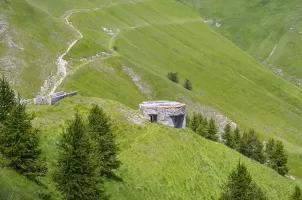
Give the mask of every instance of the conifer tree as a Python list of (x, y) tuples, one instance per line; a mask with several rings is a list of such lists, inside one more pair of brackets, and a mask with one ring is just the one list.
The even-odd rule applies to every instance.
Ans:
[(234, 141), (234, 146), (236, 147), (234, 147), (238, 152), (240, 142), (241, 140), (241, 136), (240, 131), (238, 127), (236, 127), (234, 131), (234, 137), (233, 135)]
[(239, 161), (239, 162), (236, 169), (232, 171), (225, 186), (223, 190), (223, 192), (219, 200), (263, 200), (267, 199), (262, 191), (252, 180), (252, 178), (250, 174), (247, 170), (246, 166)]
[(190, 80), (186, 79), (185, 80), (185, 81), (183, 85), (183, 87), (187, 89), (188, 90), (192, 90), (192, 84)]
[(274, 148), (273, 149), (271, 157), (271, 161), (269, 164), (270, 167), (276, 171), (281, 175), (283, 175), (283, 176), (287, 174), (289, 170), (287, 166), (287, 156), (285, 152), (284, 147), (281, 141), (277, 141)]
[(175, 72), (168, 72), (167, 78), (173, 82), (178, 83), (179, 81), (178, 74)]
[(217, 132), (218, 134), (217, 128), (215, 122), (216, 121), (212, 118), (211, 118), (208, 125), (208, 136), (207, 138), (213, 141), (218, 141), (218, 137)]
[(18, 103), (12, 110), (3, 123), (1, 130), (0, 141), (0, 147), (1, 151), (9, 160), (9, 165), (21, 174), (22, 174), (35, 181), (38, 176), (44, 176), (47, 170), (46, 165), (44, 160), (41, 156), (41, 150), (39, 145), (38, 134), (38, 130), (34, 128), (31, 123), (33, 116), (29, 115), (26, 111), (26, 105)]
[(296, 186), (294, 191), (290, 198), (288, 199), (291, 200), (302, 200), (302, 193), (301, 189), (297, 186)]
[(246, 156), (263, 164), (265, 160), (264, 152), (263, 149), (263, 145), (259, 139), (258, 138), (253, 129), (250, 129), (249, 133), (244, 133), (242, 138), (241, 139), (239, 148), (239, 152)]
[(224, 141), (225, 145), (231, 148), (235, 148), (235, 145), (234, 136), (232, 132), (230, 124), (228, 123), (224, 128), (224, 135), (223, 133), (222, 138)]
[(196, 113), (194, 112), (190, 123), (190, 127), (195, 133), (197, 130), (197, 129), (201, 124), (203, 120), (203, 118), (202, 114), (198, 113)]
[(54, 180), (56, 183), (58, 189), (66, 200), (90, 200), (107, 199), (104, 193), (102, 178), (100, 175), (100, 165), (96, 154), (94, 150), (94, 146), (87, 130), (86, 125), (80, 115), (76, 112), (74, 121), (69, 122), (67, 129), (63, 132), (62, 137), (58, 145), (59, 153), (58, 165), (54, 174)]
[(208, 138), (208, 123), (206, 118), (203, 118), (201, 125), (200, 123), (196, 131), (197, 134), (203, 137)]
[(0, 77), (0, 123), (3, 122), (16, 104), (16, 101), (14, 92), (10, 86), (8, 82), (3, 75), (1, 79)]
[(200, 125), (197, 129), (196, 133), (201, 136), (207, 138), (208, 138), (208, 127), (206, 126)]
[(119, 149), (115, 143), (115, 137), (111, 130), (110, 120), (99, 106), (95, 105), (94, 105), (90, 111), (88, 118), (89, 123), (88, 124), (90, 133), (92, 137), (96, 143), (96, 147), (101, 165), (102, 167), (101, 171), (101, 175), (105, 175), (108, 176), (112, 175), (112, 169), (116, 169), (120, 166), (120, 162), (117, 158), (117, 154)]
[(265, 150), (266, 158), (266, 162), (270, 167), (271, 161), (272, 163), (272, 157), (275, 146), (275, 140), (273, 139), (269, 139), (266, 145)]

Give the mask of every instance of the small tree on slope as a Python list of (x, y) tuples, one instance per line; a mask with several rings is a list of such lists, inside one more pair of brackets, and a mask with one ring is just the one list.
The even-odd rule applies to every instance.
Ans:
[(186, 79), (185, 80), (185, 81), (183, 85), (184, 88), (188, 90), (192, 90), (192, 84), (190, 80)]
[(38, 130), (33, 128), (31, 122), (33, 117), (26, 113), (26, 106), (18, 103), (12, 110), (4, 122), (1, 130), (0, 145), (2, 153), (10, 160), (10, 166), (12, 167), (20, 173), (26, 176), (31, 179), (34, 179), (38, 176), (42, 176), (46, 174), (47, 169), (44, 161), (41, 157), (41, 151), (39, 146), (38, 135)]
[(104, 193), (103, 189), (103, 185), (102, 178), (99, 174), (100, 174), (100, 166), (97, 157), (93, 148), (93, 143), (90, 138), (87, 130), (86, 125), (83, 121), (82, 117), (77, 113), (75, 115), (75, 119), (69, 123), (67, 129), (63, 133), (62, 138), (59, 143), (59, 155), (58, 166), (55, 172), (54, 176), (54, 180), (57, 184), (58, 190), (62, 192), (64, 199), (69, 200), (90, 200), (107, 199)]
[(212, 118), (211, 118), (208, 125), (208, 134), (207, 139), (209, 139), (213, 141), (218, 141), (218, 139), (217, 132), (218, 134), (217, 128), (215, 122), (216, 121)]
[(90, 135), (94, 140), (96, 144), (96, 148), (98, 153), (99, 159), (99, 161), (102, 167), (101, 171), (101, 175), (105, 175), (108, 176), (112, 175), (112, 171), (113, 169), (117, 169), (120, 165), (120, 161), (118, 161), (117, 157), (117, 153), (119, 149), (115, 143), (115, 139), (114, 135), (111, 130), (110, 124), (110, 120), (105, 114), (101, 108), (96, 105), (94, 105), (90, 111), (88, 118), (89, 123), (88, 123)]
[(252, 180), (251, 176), (247, 170), (246, 166), (239, 161), (239, 162), (236, 169), (232, 171), (225, 186), (222, 194), (219, 200), (263, 200), (267, 199), (262, 191)]
[(178, 83), (179, 81), (178, 74), (175, 72), (168, 72), (167, 77), (167, 78), (173, 82)]
[(196, 132), (198, 127), (202, 124), (203, 120), (207, 118), (203, 118), (202, 114), (199, 113), (195, 113), (194, 111), (192, 118), (190, 122), (190, 128), (195, 132)]
[(234, 148), (238, 151), (240, 142), (241, 140), (241, 135), (240, 131), (238, 127), (236, 127), (234, 131), (234, 137), (233, 135), (235, 146)]
[(283, 175), (283, 176), (287, 174), (289, 170), (287, 166), (287, 156), (284, 150), (284, 147), (281, 141), (277, 141), (274, 147), (273, 148), (271, 156), (271, 160), (269, 164), (270, 167), (276, 171), (281, 175)]
[(227, 124), (224, 129), (224, 135), (223, 133), (222, 137), (224, 141), (225, 145), (231, 148), (235, 148), (234, 134), (233, 136), (230, 124)]
[(272, 158), (275, 146), (275, 140), (273, 139), (269, 139), (265, 147), (266, 161), (266, 163), (270, 166), (271, 163), (273, 158), (273, 156)]
[(253, 129), (250, 129), (249, 133), (244, 133), (239, 145), (239, 152), (246, 156), (263, 164), (265, 160), (264, 152), (263, 150), (263, 146), (261, 142), (258, 138)]
[(0, 77), (0, 123), (3, 122), (16, 104), (15, 95), (13, 90), (11, 89), (9, 84), (5, 79), (4, 74), (1, 79)]
[(288, 199), (291, 200), (302, 200), (302, 193), (301, 189), (297, 186), (296, 186), (294, 191), (290, 198)]

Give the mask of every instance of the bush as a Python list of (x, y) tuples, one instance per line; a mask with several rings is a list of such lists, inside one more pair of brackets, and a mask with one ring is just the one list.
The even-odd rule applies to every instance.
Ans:
[(183, 85), (184, 89), (185, 87), (186, 89), (191, 91), (192, 89), (192, 85), (190, 80), (186, 79)]
[(178, 83), (179, 81), (178, 74), (175, 72), (168, 72), (167, 77), (167, 78), (173, 82)]

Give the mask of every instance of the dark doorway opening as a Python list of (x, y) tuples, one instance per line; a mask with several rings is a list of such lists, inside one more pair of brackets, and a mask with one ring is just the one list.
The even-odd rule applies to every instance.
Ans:
[(171, 116), (171, 118), (173, 122), (175, 128), (182, 128), (183, 126), (184, 121), (185, 117), (184, 115), (181, 115), (177, 116)]
[(157, 121), (157, 115), (150, 115), (150, 119), (151, 123), (156, 123)]

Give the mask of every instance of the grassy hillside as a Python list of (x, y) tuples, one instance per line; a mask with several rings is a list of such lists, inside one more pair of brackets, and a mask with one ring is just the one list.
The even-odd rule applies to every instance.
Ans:
[(3, 17), (1, 21), (6, 24), (0, 34), (0, 53), (0, 70), (6, 74), (14, 85), (21, 93), (25, 97), (32, 97), (38, 93), (45, 80), (57, 73), (56, 64), (56, 58), (66, 47), (68, 39), (74, 37), (71, 29), (58, 19), (40, 9), (26, 1), (20, 0), (14, 0), (12, 1), (0, 1), (0, 8), (3, 12)]
[[(131, 120), (135, 119), (139, 121), (139, 112), (130, 109), (114, 101), (107, 101), (95, 98), (74, 97), (66, 99), (52, 107), (46, 106), (31, 106), (31, 110), (36, 113), (35, 125), (40, 126), (42, 130), (41, 137), (43, 140), (43, 149), (49, 162), (50, 174), (57, 154), (55, 145), (65, 124), (64, 121), (71, 119), (76, 110), (78, 110), (85, 115), (92, 104), (97, 104), (104, 108), (113, 120), (113, 130), (117, 137), (117, 141), (121, 149), (119, 157), (123, 164), (116, 172), (118, 179), (107, 181), (106, 186), (107, 190), (112, 199), (217, 199), (221, 191), (221, 188), (231, 170), (235, 167), (239, 159), (246, 164), (248, 168), (255, 180), (265, 191), (271, 199), (286, 199), (289, 192), (293, 189), (295, 183), (279, 175), (272, 170), (244, 157), (221, 144), (209, 141), (197, 135), (188, 129), (177, 130), (159, 125), (147, 123), (143, 126), (132, 124)], [(53, 183), (47, 178), (42, 181), (47, 183), (51, 191)], [(60, 121), (56, 120), (60, 115)]]
[[(69, 18), (73, 25), (84, 34), (84, 38), (77, 43), (67, 55), (72, 61), (71, 66), (78, 64), (74, 60), (84, 57), (90, 57), (100, 52), (112, 53), (111, 59), (116, 59), (121, 66), (125, 65), (135, 70), (150, 87), (153, 93), (153, 99), (180, 99), (184, 96), (188, 99), (194, 99), (198, 102), (209, 105), (219, 110), (245, 128), (256, 128), (265, 138), (272, 137), (277, 137), (285, 142), (290, 155), (291, 173), (302, 178), (301, 169), (301, 149), (302, 143), (301, 139), (302, 95), (301, 89), (281, 79), (262, 67), (259, 63), (208, 27), (198, 15), (182, 4), (174, 1), (147, 1), (135, 3), (115, 5), (94, 11), (76, 13)], [(121, 88), (113, 86), (120, 81), (105, 75), (107, 79), (101, 78), (104, 70), (97, 72), (89, 70), (93, 68), (101, 68), (102, 58), (81, 67), (75, 74), (67, 78), (62, 88), (77, 90), (81, 93), (104, 98), (113, 98), (108, 93), (105, 82), (111, 86), (108, 92), (125, 96), (118, 100), (130, 106), (134, 105), (127, 102), (126, 97), (137, 98), (136, 104), (140, 101), (134, 90), (130, 89), (128, 93), (121, 94)], [(164, 80), (168, 71), (176, 71), (180, 76), (181, 83), (187, 77), (193, 82), (193, 93), (184, 93), (183, 89)], [(107, 35), (103, 28), (112, 30), (113, 35)], [(92, 71), (96, 76), (85, 76)], [(98, 93), (92, 83), (97, 85)], [(89, 85), (83, 81), (89, 81)]]
[(253, 57), (261, 62), (275, 73), (301, 87), (302, 67), (301, 69), (302, 59), (300, 55), (302, 51), (301, 40), (302, 42), (302, 15), (301, 17), (302, 6), (300, 0), (290, 0), (286, 2), (281, 1), (255, 0), (238, 1), (234, 0), (233, 1), (213, 0), (215, 1), (205, 0), (196, 1), (190, 0), (181, 0), (202, 16), (210, 26), (233, 42), (239, 47), (252, 55)]
[[(208, 18), (192, 9), (182, 2), (173, 0), (156, 0), (140, 1), (118, 0), (92, 0), (88, 1), (74, 0), (13, 0), (0, 2), (0, 20), (8, 25), (0, 35), (0, 69), (7, 72), (12, 83), (27, 97), (37, 94), (43, 82), (57, 73), (56, 59), (66, 51), (65, 60), (69, 62), (67, 68), (68, 75), (60, 86), (58, 90), (79, 91), (79, 97), (67, 99), (54, 106), (30, 106), (32, 111), (36, 112), (35, 126), (42, 128), (41, 140), (44, 152), (48, 159), (50, 170), (48, 176), (41, 181), (57, 198), (58, 196), (50, 179), (56, 157), (55, 146), (66, 120), (71, 119), (76, 109), (85, 114), (90, 104), (95, 103), (102, 105), (114, 120), (114, 129), (122, 150), (120, 158), (124, 164), (116, 173), (123, 181), (111, 181), (107, 183), (107, 189), (113, 199), (184, 199), (188, 197), (192, 199), (216, 199), (228, 174), (240, 158), (245, 162), (258, 183), (272, 199), (285, 199), (293, 187), (293, 182), (279, 176), (271, 170), (240, 156), (239, 154), (221, 145), (204, 140), (188, 130), (176, 130), (149, 124), (143, 127), (130, 124), (127, 120), (139, 121), (138, 112), (125, 107), (137, 108), (139, 102), (148, 99), (162, 99), (182, 101), (186, 103), (189, 111), (202, 111), (203, 106), (217, 110), (238, 124), (243, 131), (253, 127), (263, 140), (272, 137), (283, 141), (289, 154), (290, 173), (298, 179), (302, 179), (302, 124), (302, 89), (273, 74), (252, 57), (231, 42), (219, 34), (203, 21)], [(193, 91), (187, 91), (179, 84), (174, 84), (165, 78), (169, 71), (178, 72), (181, 84), (187, 77), (193, 84)], [(69, 45), (82, 35), (84, 36), (67, 51)], [(18, 175), (11, 178), (17, 183)], [(264, 42), (265, 52), (270, 52)], [(33, 184), (27, 185), (32, 188), (39, 187)], [(267, 63), (277, 54), (276, 50)], [(253, 42), (245, 41), (247, 47)], [(13, 186), (12, 193), (19, 186)], [(136, 115), (133, 120), (129, 113)]]

